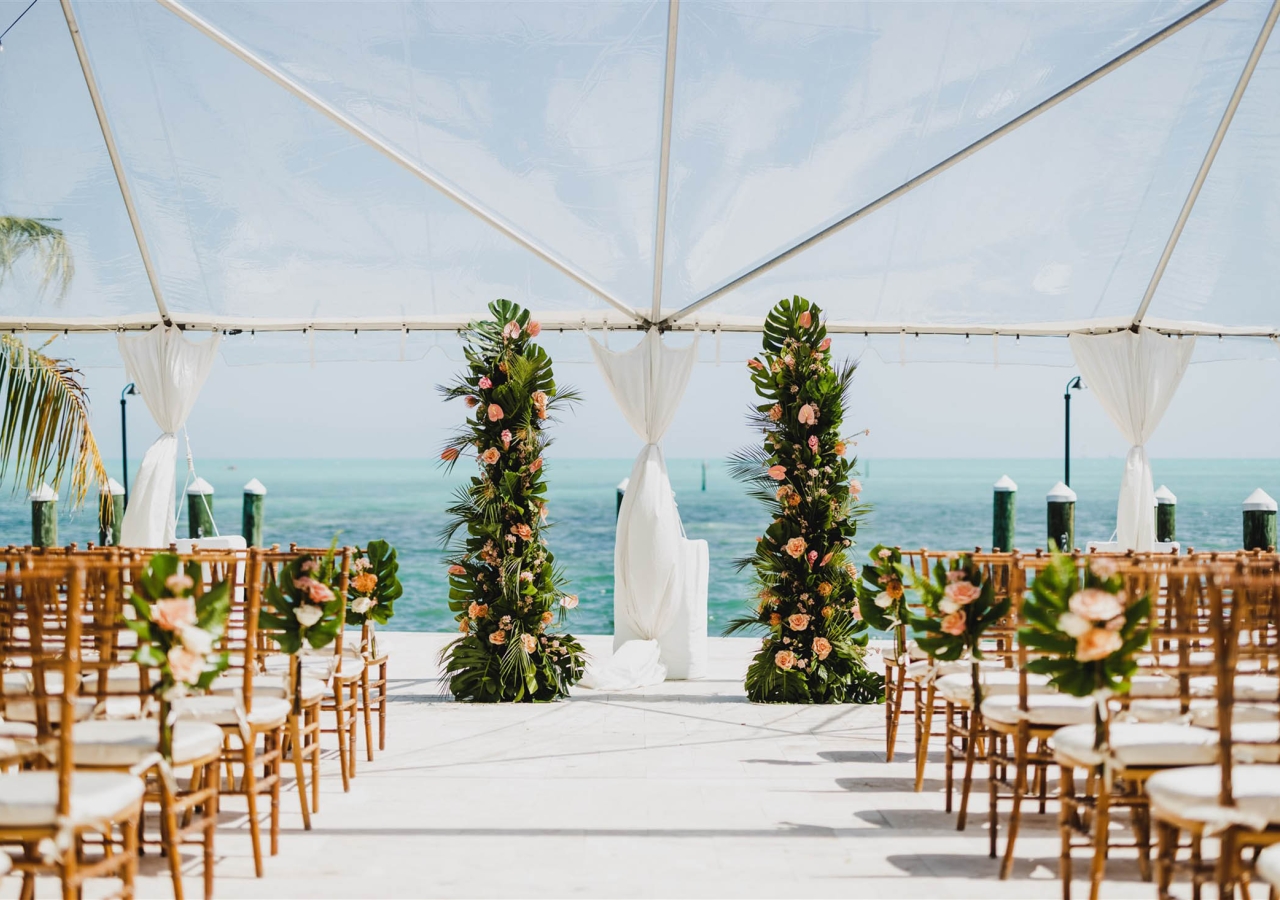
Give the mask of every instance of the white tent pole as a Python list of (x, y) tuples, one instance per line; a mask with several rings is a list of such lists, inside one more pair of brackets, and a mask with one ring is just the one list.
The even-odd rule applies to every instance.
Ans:
[(1205, 181), (1267, 43), (1280, 13), (1280, 0), (1274, 0), (1221, 119), (1151, 278), (1132, 323), (1134, 329), (1141, 325)]
[(669, 0), (663, 110), (662, 120), (654, 252), (654, 270), (651, 321), (657, 322), (661, 314), (661, 307), (667, 210), (670, 149), (677, 46), (677, 36), (679, 13), (679, 0)]
[(61, 5), (104, 140), (112, 166), (123, 200), (160, 317), (166, 326), (172, 323), (162, 292), (119, 153), (93, 72), (70, 0), (61, 0)]
[(644, 316), (640, 312), (616, 298), (609, 291), (532, 239), (506, 223), (386, 141), (376, 135), (205, 20), (174, 0), (155, 0), (163, 7), (325, 116), (493, 227), (634, 320), (644, 322)]
[(1209, 0), (1172, 23), (1043, 101), (899, 186), (761, 264), (736, 277), (664, 319), (660, 324), (664, 328), (696, 311), (729, 292), (747, 283), (936, 177), (970, 156), (1044, 113), (1163, 41), (1222, 4), (1226, 0)]

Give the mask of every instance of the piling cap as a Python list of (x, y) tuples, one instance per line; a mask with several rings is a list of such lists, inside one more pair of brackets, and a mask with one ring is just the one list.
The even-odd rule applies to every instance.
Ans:
[(1000, 479), (995, 482), (993, 489), (996, 492), (1017, 492), (1017, 485), (1008, 475), (1002, 475)]
[(1273, 512), (1277, 511), (1277, 502), (1259, 487), (1243, 502), (1243, 509), (1246, 511), (1256, 510)]
[(1063, 482), (1058, 482), (1048, 493), (1046, 497), (1048, 502), (1076, 502), (1077, 496), (1073, 490)]
[(1177, 501), (1176, 497), (1165, 485), (1161, 485), (1155, 492), (1156, 505), (1176, 505)]
[[(57, 494), (51, 486), (46, 483), (42, 482), (40, 486), (30, 493), (29, 500), (36, 502), (43, 502), (56, 501), (58, 498)], [(1274, 509), (1274, 502), (1271, 508)]]
[(197, 477), (193, 483), (187, 488), (187, 495), (213, 495), (215, 492), (213, 486), (201, 477)]
[(267, 495), (267, 488), (257, 479), (255, 478), (243, 486), (243, 493), (253, 495)]
[(617, 486), (617, 490), (625, 493), (629, 486), (629, 477), (623, 479)]
[(108, 485), (108, 493), (113, 496), (123, 496), (126, 492), (123, 485), (113, 478), (109, 478)]

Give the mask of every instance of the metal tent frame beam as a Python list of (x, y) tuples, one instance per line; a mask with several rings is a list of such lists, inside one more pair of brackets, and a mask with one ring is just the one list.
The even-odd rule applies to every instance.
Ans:
[(661, 303), (662, 295), (670, 152), (675, 76), (679, 11), (679, 0), (669, 0), (663, 110), (659, 163), (657, 209), (655, 231), (653, 291), (650, 321), (657, 322), (661, 316)]
[(168, 310), (127, 178), (92, 68), (70, 0), (60, 0), (61, 6), (104, 140), (113, 170), (126, 210), (160, 317), (166, 326), (172, 323)]
[(1131, 324), (1134, 330), (1141, 326), (1178, 242), (1250, 81), (1280, 15), (1280, 0), (1274, 0), (1226, 107), (1164, 248)]
[(902, 184), (771, 258), (723, 284), (697, 300), (666, 317), (660, 324), (666, 328), (814, 246), (940, 175), (972, 155), (1033, 120), (1147, 51), (1223, 4), (1227, 0), (1209, 0), (1051, 96)]
[[(401, 150), (384, 140), (204, 19), (174, 0), (155, 0), (158, 4), (329, 119), (515, 242), (531, 252), (627, 316), (637, 321), (645, 321), (640, 312), (617, 298), (605, 288), (529, 236), (507, 223), (453, 186), (425, 168)], [(62, 0), (65, 6), (70, 0)]]

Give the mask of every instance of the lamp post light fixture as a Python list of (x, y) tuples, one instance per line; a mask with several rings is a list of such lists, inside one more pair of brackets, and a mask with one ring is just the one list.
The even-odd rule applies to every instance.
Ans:
[(1080, 376), (1074, 376), (1067, 384), (1064, 390), (1065, 422), (1064, 435), (1064, 475), (1063, 484), (1070, 486), (1070, 454), (1071, 448), (1070, 437), (1071, 415), (1071, 390), (1080, 391), (1084, 386)]
[(121, 413), (122, 466), (125, 502), (127, 507), (129, 488), (127, 440), (127, 396), (132, 395), (137, 396), (138, 392), (135, 383), (131, 382), (123, 388), (120, 399)]

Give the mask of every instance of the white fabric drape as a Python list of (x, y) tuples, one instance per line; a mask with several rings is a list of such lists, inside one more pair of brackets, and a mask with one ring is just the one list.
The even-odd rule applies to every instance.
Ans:
[[(615, 652), (633, 672), (645, 672), (646, 684), (662, 680), (661, 667), (665, 666), (665, 676), (678, 679), (703, 677), (707, 658), (706, 630), (707, 542), (686, 540), (659, 442), (675, 415), (695, 362), (697, 339), (687, 348), (666, 347), (654, 327), (636, 348), (623, 352), (610, 352), (591, 339), (591, 348), (599, 369), (628, 422), (645, 443), (635, 462), (618, 516), (615, 552)], [(637, 666), (641, 648), (620, 649), (629, 641), (658, 642), (648, 653), (659, 653), (662, 665)]]
[(162, 434), (146, 452), (134, 481), (121, 527), (121, 545), (140, 547), (165, 547), (176, 539), (176, 503), (175, 466), (177, 454), (177, 431), (182, 428), (210, 371), (218, 349), (219, 338), (216, 334), (200, 344), (188, 341), (177, 327), (158, 326), (139, 336), (118, 335), (118, 343), (128, 376), (134, 383)]
[(1194, 349), (1194, 337), (1168, 337), (1144, 328), (1135, 333), (1130, 331), (1101, 335), (1070, 335), (1070, 346), (1086, 387), (1095, 395), (1110, 418), (1130, 444), (1121, 485), (1117, 514), (1116, 540), (1122, 549), (1153, 551), (1155, 543), (1155, 500), (1152, 472), (1144, 446), (1159, 424), (1184, 374)]

